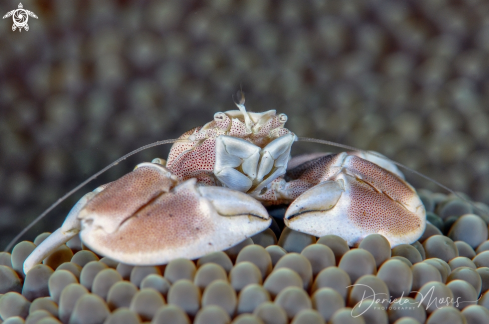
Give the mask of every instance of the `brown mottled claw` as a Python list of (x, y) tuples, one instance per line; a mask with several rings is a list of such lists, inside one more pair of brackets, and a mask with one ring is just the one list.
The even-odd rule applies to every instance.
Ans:
[(79, 212), (78, 217), (82, 222), (82, 230), (89, 226), (91, 229), (102, 228), (109, 234), (117, 231), (120, 226), (145, 205), (156, 199), (161, 195), (170, 191), (178, 182), (166, 168), (159, 164), (149, 163), (141, 163), (131, 172), (119, 179), (109, 184), (106, 188), (91, 199)]
[[(426, 218), (424, 206), (413, 188), (397, 176), (373, 163), (360, 158), (342, 153), (329, 160), (323, 159), (328, 162), (327, 178), (298, 197), (290, 205), (285, 215), (285, 224), (292, 229), (317, 236), (332, 234), (338, 235), (345, 239), (351, 246), (358, 244), (365, 236), (375, 233), (384, 235), (390, 243), (392, 247), (404, 243), (411, 243), (418, 239), (424, 231), (426, 224)], [(331, 171), (337, 169), (335, 175)]]
[(87, 212), (91, 212), (93, 216), (97, 215), (100, 217), (92, 217), (90, 221), (96, 219), (95, 226), (105, 225), (105, 228), (112, 228), (113, 230), (117, 223), (122, 221), (139, 208), (139, 205), (152, 199), (162, 192), (168, 192), (173, 185), (176, 184), (176, 180), (168, 170), (158, 164), (148, 163), (143, 163), (137, 166), (135, 170), (116, 181), (101, 186), (93, 191), (88, 193), (79, 200), (71, 210), (60, 228), (55, 231), (40, 244), (36, 248), (26, 259), (24, 263), (23, 270), (26, 274), (33, 267), (40, 262), (59, 246), (65, 243), (80, 232), (85, 224), (81, 220), (80, 215), (84, 216)]
[[(164, 264), (176, 258), (195, 259), (208, 253), (226, 249), (267, 228), (271, 221), (265, 208), (256, 200), (243, 193), (225, 188), (198, 186), (195, 179), (190, 179), (170, 188), (166, 188), (155, 195), (145, 194), (145, 199), (139, 199), (138, 190), (134, 189), (130, 198), (120, 195), (109, 187), (92, 199), (79, 214), (82, 223), (81, 240), (94, 251), (117, 261), (134, 265), (145, 265)], [(132, 206), (121, 206), (129, 203)], [(118, 180), (114, 182), (116, 188)], [(139, 201), (136, 205), (133, 200)]]
[(162, 165), (150, 163), (141, 163), (133, 172), (86, 195), (76, 204), (61, 227), (40, 244), (26, 260), (23, 268), (26, 273), (36, 264), (40, 262), (52, 251), (79, 233), (83, 243), (99, 254), (127, 264), (140, 265), (164, 264), (176, 258), (198, 258), (208, 253), (226, 249), (267, 228), (270, 224), (271, 220), (266, 210), (258, 201), (243, 193), (223, 187), (209, 187), (196, 184), (196, 178), (179, 183), (173, 175)]

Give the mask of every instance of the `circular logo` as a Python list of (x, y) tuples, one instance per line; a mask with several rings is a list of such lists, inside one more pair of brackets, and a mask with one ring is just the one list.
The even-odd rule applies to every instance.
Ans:
[(23, 9), (17, 9), (14, 14), (13, 17), (14, 24), (18, 27), (23, 27), (27, 24), (28, 18), (28, 16), (25, 10)]
[(2, 17), (4, 19), (9, 17), (12, 16), (13, 21), (12, 30), (14, 31), (18, 29), (20, 33), (20, 31), (24, 28), (27, 32), (29, 30), (28, 21), (28, 17), (30, 16), (36, 19), (38, 18), (33, 12), (25, 9), (23, 9), (23, 5), (19, 2), (18, 9), (12, 10), (10, 11)]

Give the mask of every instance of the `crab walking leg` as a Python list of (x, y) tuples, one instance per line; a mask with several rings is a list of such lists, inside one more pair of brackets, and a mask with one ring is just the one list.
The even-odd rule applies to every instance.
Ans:
[(87, 202), (95, 196), (100, 191), (98, 187), (96, 190), (85, 195), (73, 206), (61, 227), (51, 234), (40, 244), (33, 251), (26, 259), (23, 266), (23, 270), (25, 274), (37, 264), (43, 260), (55, 249), (65, 243), (78, 234), (81, 229), (81, 227), (78, 215), (81, 209), (83, 209)]

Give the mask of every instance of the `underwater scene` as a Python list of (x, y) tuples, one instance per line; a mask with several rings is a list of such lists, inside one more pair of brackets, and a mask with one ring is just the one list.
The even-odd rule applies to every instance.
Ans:
[[(249, 0), (79, 1), (33, 0), (20, 3), (11, 0), (0, 3), (0, 152), (0, 256), (0, 323), (231, 323), (235, 324), (366, 323), (412, 324), (417, 323), (489, 323), (489, 3), (481, 0), (380, 0), (308, 1)], [(93, 176), (90, 182), (71, 192)], [(129, 157), (124, 155), (144, 147)]]

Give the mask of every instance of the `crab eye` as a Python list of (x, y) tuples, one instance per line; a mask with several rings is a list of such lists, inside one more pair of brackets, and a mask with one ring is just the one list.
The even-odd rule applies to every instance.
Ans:
[(217, 121), (223, 121), (225, 117), (225, 114), (221, 112), (217, 112), (219, 113), (214, 114), (214, 120)]
[(279, 115), (279, 120), (282, 124), (283, 123), (287, 122), (288, 118), (287, 115), (282, 113), (282, 114)]

